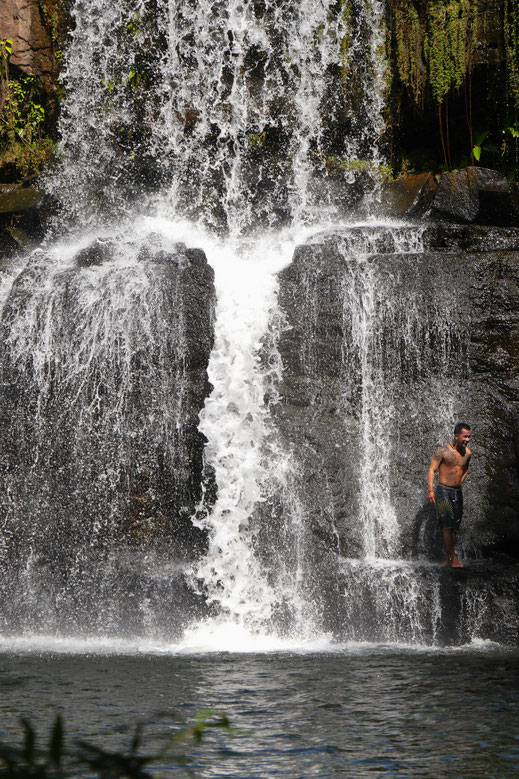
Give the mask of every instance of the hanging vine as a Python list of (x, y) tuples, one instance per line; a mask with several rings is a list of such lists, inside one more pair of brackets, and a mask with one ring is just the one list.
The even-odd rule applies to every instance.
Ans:
[(423, 99), (423, 95), (426, 82), (426, 72), (422, 58), (423, 38), (423, 26), (418, 13), (412, 4), (405, 8), (403, 3), (395, 8), (396, 52), (398, 69), (401, 80), (411, 93), (415, 102), (421, 106)]
[(395, 0), (389, 0), (393, 18), (393, 23), (396, 67), (401, 81), (419, 108), (423, 108), (426, 92), (430, 94), (437, 108), (440, 134), (446, 168), (451, 166), (449, 143), (449, 95), (464, 86), (471, 147), (472, 141), (470, 74), (473, 66), (477, 42), (477, 28), (478, 0)]
[(519, 108), (519, 7), (516, 0), (505, 0), (504, 5), (504, 37), (509, 87), (517, 107)]
[(447, 3), (443, 0), (433, 0), (428, 7), (426, 34), (424, 38), (424, 54), (427, 64), (428, 79), (435, 100), (439, 106), (451, 90), (460, 88), (473, 63), (473, 54), (477, 45), (476, 26), (477, 0), (451, 0)]
[[(430, 87), (435, 101), (440, 105), (450, 90), (460, 88), (472, 66), (477, 42), (476, 19), (478, 11), (478, 0), (429, 0), (425, 3), (416, 4), (410, 0), (398, 0), (392, 3), (396, 44), (396, 61), (400, 79), (412, 95), (415, 103), (421, 104), (426, 84)], [(511, 5), (516, 0), (507, 0)]]

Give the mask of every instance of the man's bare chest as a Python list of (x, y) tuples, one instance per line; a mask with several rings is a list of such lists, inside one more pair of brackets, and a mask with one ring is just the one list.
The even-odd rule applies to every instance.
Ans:
[(457, 467), (464, 468), (468, 460), (469, 456), (468, 451), (463, 455), (456, 450), (449, 446), (445, 446), (443, 450), (442, 455), (442, 460), (445, 465), (450, 468), (455, 468)]

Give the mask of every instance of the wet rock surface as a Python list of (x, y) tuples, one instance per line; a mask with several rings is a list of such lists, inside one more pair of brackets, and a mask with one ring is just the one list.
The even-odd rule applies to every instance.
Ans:
[[(198, 431), (199, 413), (210, 390), (206, 370), (212, 346), (215, 297), (213, 272), (201, 250), (163, 243), (151, 234), (132, 263), (119, 248), (126, 236), (94, 241), (63, 263), (37, 249), (15, 281), (4, 305), (1, 327), (2, 376), (2, 505), (4, 543), (0, 554), (1, 592), (5, 607), (0, 614), (10, 625), (31, 624), (95, 630), (98, 619), (107, 624), (94, 605), (101, 601), (111, 606), (113, 628), (142, 632), (146, 614), (133, 609), (137, 598), (174, 631), (201, 602), (183, 581), (184, 566), (203, 552), (206, 534), (192, 525), (191, 518), (202, 498), (204, 436)], [(21, 592), (17, 584), (15, 570), (27, 566), (26, 582)], [(32, 595), (46, 606), (39, 613)]]
[(4, 260), (8, 260), (21, 250), (41, 240), (43, 236), (43, 229), (42, 206), (44, 199), (44, 193), (33, 186), (9, 185), (0, 185), (0, 263)]
[(510, 183), (504, 175), (490, 169), (474, 167), (469, 167), (465, 169), (443, 174), (440, 179), (437, 191), (432, 202), (433, 215), (459, 222), (493, 225), (519, 225), (519, 192), (516, 184)]
[[(420, 252), (406, 232), (374, 230), (370, 246), (360, 241), (360, 231), (344, 229), (321, 234), (296, 249), (293, 263), (281, 272), (279, 300), (288, 324), (278, 344), (284, 368), (279, 388), (281, 399), (273, 413), (286, 446), (294, 453), (301, 497), (322, 559), (328, 560), (322, 575), (323, 591), (341, 613), (323, 611), (332, 630), (362, 624), (365, 635), (377, 640), (401, 640), (404, 635), (444, 644), (462, 644), (474, 628), (474, 613), (481, 613), (481, 635), (496, 641), (517, 642), (517, 561), (519, 554), (518, 420), (519, 416), (519, 232), (512, 228), (429, 225), (422, 230)], [(467, 567), (459, 570), (440, 568), (443, 551), (433, 506), (426, 501), (426, 471), (434, 448), (452, 439), (452, 426), (460, 419), (470, 422), (473, 433), (473, 457), (465, 490), (465, 513), (457, 548)], [(372, 547), (376, 554), (406, 560), (422, 572), (406, 572), (405, 567), (357, 565), (371, 547), (365, 528), (370, 512), (389, 513), (398, 526), (396, 543), (386, 549)], [(408, 607), (419, 589), (422, 603), (417, 609)], [(371, 490), (362, 488), (366, 478), (376, 484)], [(423, 626), (412, 623), (418, 613), (424, 617)], [(397, 593), (404, 593), (403, 605), (396, 604)], [(383, 521), (375, 529), (379, 537), (384, 533)]]
[[(425, 228), (423, 252), (395, 253), (388, 233), (374, 241), (370, 262), (377, 276), (371, 289), (365, 288), (358, 316), (363, 317), (369, 296), (375, 296), (373, 320), (365, 326), (378, 329), (371, 345), (378, 349), (377, 363), (362, 367), (358, 347), (349, 350), (348, 343), (355, 338), (347, 301), (356, 282), (351, 273), (356, 257), (344, 251), (344, 232), (325, 234), (296, 250), (293, 263), (280, 274), (280, 302), (289, 324), (279, 343), (284, 369), (280, 387), (282, 401), (275, 411), (279, 426), (299, 458), (308, 503), (319, 521), (337, 533), (336, 547), (347, 556), (359, 555), (359, 481), (362, 477), (361, 425), (372, 424), (378, 410), (363, 418), (362, 382), (382, 381), (377, 400), (386, 419), (382, 426), (388, 438), (374, 441), (374, 457), (378, 447), (391, 446), (389, 488), (401, 528), (399, 552), (437, 557), (441, 548), (435, 537), (434, 517), (425, 502), (425, 473), (434, 447), (451, 436), (450, 428), (458, 416), (472, 423), (474, 431), (474, 458), (466, 491), (468, 507), (464, 538), (468, 554), (512, 551), (519, 556), (519, 483), (517, 465), (517, 422), (519, 407), (519, 258), (517, 230), (488, 228), (470, 229), (452, 226)], [(454, 408), (437, 409), (443, 395), (452, 397), (450, 382), (457, 383)], [(415, 328), (406, 344), (393, 334), (405, 325)], [(439, 360), (439, 352), (451, 346), (457, 340), (447, 362)], [(440, 333), (442, 321), (456, 320), (456, 327)], [(416, 367), (416, 344), (427, 363)], [(416, 316), (405, 319), (401, 312), (414, 305)], [(387, 295), (396, 295), (385, 314)], [(371, 429), (365, 433), (380, 436), (380, 429)]]

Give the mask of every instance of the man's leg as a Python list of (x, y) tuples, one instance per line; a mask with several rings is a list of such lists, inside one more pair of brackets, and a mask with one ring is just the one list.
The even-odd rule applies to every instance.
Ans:
[(454, 540), (452, 531), (448, 528), (444, 528), (443, 533), (444, 542), (445, 550), (445, 558), (443, 564), (445, 566), (450, 566), (452, 562), (452, 558), (454, 553)]
[(462, 564), (457, 557), (454, 548), (456, 539), (456, 535), (450, 528), (444, 528), (443, 532), (446, 555), (443, 565), (450, 565), (453, 567), (463, 567)]

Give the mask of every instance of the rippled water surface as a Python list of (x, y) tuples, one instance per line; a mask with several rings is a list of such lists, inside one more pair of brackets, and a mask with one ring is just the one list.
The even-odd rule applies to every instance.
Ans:
[[(20, 741), (19, 717), (28, 716), (45, 736), (58, 710), (63, 714), (67, 738), (84, 738), (104, 747), (122, 748), (129, 743), (131, 726), (146, 720), (146, 751), (163, 745), (179, 723), (190, 722), (202, 708), (211, 707), (227, 712), (235, 729), (232, 735), (211, 730), (201, 744), (186, 747), (192, 775), (202, 777), (259, 777), (268, 775), (290, 777), (495, 777), (501, 779), (519, 775), (519, 652), (488, 646), (434, 651), (362, 646), (349, 646), (333, 652), (301, 653), (111, 654), (1, 650), (0, 659), (0, 732), (2, 741)], [(165, 762), (161, 768), (166, 776), (186, 774), (184, 769)], [(166, 719), (155, 716), (159, 712), (168, 712)]]

